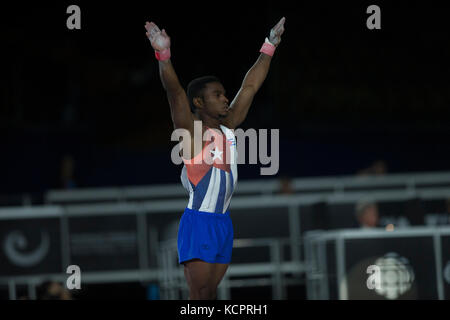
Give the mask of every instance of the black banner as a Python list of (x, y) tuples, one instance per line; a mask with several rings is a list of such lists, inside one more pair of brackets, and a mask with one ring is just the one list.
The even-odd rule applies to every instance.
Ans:
[(398, 237), (358, 239), (345, 240), (345, 265), (348, 294), (348, 299), (386, 299), (391, 300), (416, 299), (438, 299), (438, 295), (435, 253), (432, 236), (413, 236), (409, 237)]
[(38, 274), (54, 273), (58, 273), (62, 271), (61, 239), (60, 230), (60, 222), (59, 218), (39, 218), (37, 219), (28, 219), (0, 220), (0, 276), (8, 276)]
[(109, 216), (69, 217), (70, 259), (70, 263), (79, 266), (82, 271), (108, 271), (128, 269), (139, 269), (139, 264), (136, 215), (111, 215)]

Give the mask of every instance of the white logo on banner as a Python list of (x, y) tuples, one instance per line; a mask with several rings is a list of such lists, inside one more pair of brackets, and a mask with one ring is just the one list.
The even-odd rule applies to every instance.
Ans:
[(6, 237), (4, 244), (4, 251), (8, 259), (15, 265), (21, 267), (31, 267), (36, 265), (42, 261), (49, 251), (50, 243), (49, 235), (47, 233), (41, 232), (41, 236), (42, 240), (38, 247), (34, 250), (26, 253), (18, 251), (18, 249), (23, 250), (27, 248), (28, 244), (27, 239), (21, 231), (11, 231)]
[(376, 293), (385, 297), (388, 299), (396, 299), (401, 295), (409, 290), (411, 287), (415, 277), (414, 272), (407, 259), (400, 256), (396, 253), (391, 252), (376, 260), (375, 265), (374, 272), (366, 282), (370, 285), (369, 289), (374, 289)]

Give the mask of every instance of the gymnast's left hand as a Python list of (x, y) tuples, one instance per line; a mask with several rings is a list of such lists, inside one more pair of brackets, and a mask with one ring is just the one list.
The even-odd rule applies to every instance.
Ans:
[(285, 28), (284, 30), (285, 17), (282, 17), (278, 23), (271, 29), (269, 39), (268, 37), (269, 40), (275, 47), (278, 46), (281, 41), (281, 36), (284, 32)]

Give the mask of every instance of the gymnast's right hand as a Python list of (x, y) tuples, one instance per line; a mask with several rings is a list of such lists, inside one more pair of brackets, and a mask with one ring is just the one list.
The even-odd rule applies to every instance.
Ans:
[(170, 48), (170, 37), (169, 37), (164, 29), (161, 31), (155, 23), (147, 21), (145, 25), (146, 31), (147, 29), (146, 35), (151, 43), (152, 46), (154, 50), (158, 51), (162, 51)]

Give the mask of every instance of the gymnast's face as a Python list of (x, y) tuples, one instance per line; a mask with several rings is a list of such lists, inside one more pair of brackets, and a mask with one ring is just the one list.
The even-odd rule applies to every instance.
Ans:
[(206, 86), (203, 90), (202, 99), (203, 104), (202, 107), (202, 111), (210, 116), (214, 118), (222, 118), (227, 116), (229, 111), (229, 101), (225, 95), (225, 90), (222, 84), (218, 82), (211, 82), (206, 84)]

